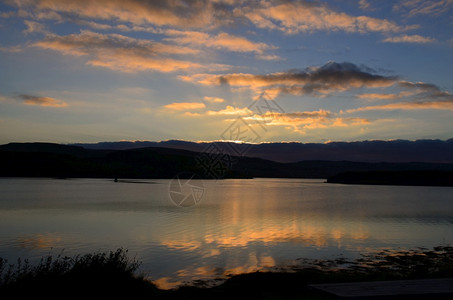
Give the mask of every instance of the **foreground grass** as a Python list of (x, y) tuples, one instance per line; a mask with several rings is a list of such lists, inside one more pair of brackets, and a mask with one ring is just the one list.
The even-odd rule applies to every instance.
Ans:
[(5, 259), (0, 259), (0, 298), (5, 295), (17, 297), (24, 296), (55, 296), (59, 297), (97, 295), (139, 295), (152, 293), (158, 290), (155, 286), (136, 273), (140, 265), (138, 261), (127, 256), (127, 250), (119, 249), (115, 251), (81, 255), (71, 257), (58, 255), (55, 259), (52, 255), (41, 259), (39, 264), (32, 266), (27, 260), (23, 261), (19, 259), (16, 265), (9, 264)]
[(152, 283), (146, 280), (143, 275), (137, 275), (140, 264), (137, 260), (128, 258), (126, 250), (120, 249), (106, 253), (97, 253), (71, 257), (45, 257), (37, 266), (31, 266), (28, 262), (19, 260), (16, 265), (10, 265), (4, 260), (0, 259), (0, 297), (9, 296), (13, 297), (28, 296), (66, 297), (71, 296), (110, 296), (137, 297), (165, 299), (229, 299), (236, 297), (258, 299), (330, 299), (329, 296), (309, 289), (307, 284), (362, 281), (453, 277), (453, 247), (444, 246), (431, 249), (419, 249), (407, 251), (386, 251), (365, 255), (355, 261), (348, 261), (344, 259), (330, 260), (304, 260), (300, 266), (294, 266), (288, 269), (272, 272), (258, 272), (234, 276), (214, 287), (208, 288), (193, 286), (185, 286), (169, 291), (159, 289)]

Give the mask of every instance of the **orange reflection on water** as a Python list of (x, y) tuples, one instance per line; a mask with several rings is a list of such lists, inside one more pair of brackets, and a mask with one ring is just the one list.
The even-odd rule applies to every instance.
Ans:
[(162, 241), (161, 244), (169, 248), (174, 249), (178, 249), (186, 251), (193, 251), (197, 249), (201, 248), (202, 244), (198, 241), (188, 240), (169, 240), (167, 241)]
[[(269, 255), (258, 255), (254, 252), (249, 254), (248, 258), (245, 262), (241, 262), (237, 257), (229, 261), (224, 268), (215, 267), (211, 265), (206, 265), (197, 267), (192, 266), (176, 271), (174, 277), (163, 277), (153, 281), (160, 289), (172, 289), (178, 287), (186, 280), (190, 281), (201, 280), (209, 278), (216, 278), (225, 279), (229, 276), (257, 271), (267, 268), (271, 268), (276, 266), (275, 259)], [(212, 282), (207, 282), (207, 284), (215, 284)]]
[[(286, 250), (296, 247), (302, 251), (289, 259), (295, 259), (304, 255), (304, 248), (319, 249), (331, 247), (348, 249), (358, 241), (365, 241), (371, 237), (370, 228), (364, 221), (362, 214), (362, 207), (355, 202), (333, 207), (331, 201), (322, 194), (309, 195), (309, 190), (301, 190), (298, 183), (289, 183), (287, 188), (273, 190), (271, 180), (257, 183), (253, 181), (239, 182), (233, 180), (224, 182), (206, 191), (212, 191), (212, 196), (208, 194), (201, 205), (191, 210), (179, 211), (172, 211), (171, 219), (179, 221), (173, 226), (169, 226), (159, 233), (159, 244), (164, 246), (185, 258), (190, 258), (189, 265), (183, 266), (176, 272), (172, 272), (174, 281), (189, 281), (210, 278), (222, 278), (231, 275), (271, 269), (282, 263), (283, 254), (277, 257), (274, 250), (266, 251), (276, 246)], [(358, 209), (351, 211), (350, 204)], [(169, 278), (165, 284), (170, 287)]]
[[(173, 233), (173, 235), (167, 235), (160, 243), (170, 249), (195, 253), (204, 259), (199, 264), (195, 263), (174, 273), (174, 278), (161, 278), (155, 283), (162, 288), (172, 288), (180, 285), (180, 281), (190, 281), (211, 278), (226, 278), (227, 276), (263, 270), (277, 266), (276, 259), (268, 253), (258, 253), (253, 250), (253, 243), (261, 243), (269, 246), (282, 243), (299, 244), (309, 247), (321, 248), (331, 246), (348, 248), (350, 241), (365, 240), (370, 237), (367, 227), (360, 222), (341, 222), (328, 220), (321, 218), (313, 217), (309, 219), (275, 222), (269, 222), (253, 219), (247, 222), (243, 221), (234, 225), (235, 219), (219, 227), (214, 227), (210, 230), (196, 234), (192, 232)], [(246, 257), (240, 254), (242, 250), (250, 251)], [(219, 265), (217, 258), (226, 260)]]
[(226, 265), (224, 275), (234, 275), (253, 272), (259, 270), (266, 268), (271, 268), (276, 266), (275, 259), (269, 255), (263, 254), (259, 256), (254, 252), (249, 254), (247, 261), (243, 262), (237, 259), (233, 259)]
[(17, 242), (22, 248), (43, 249), (48, 249), (56, 247), (62, 240), (61, 236), (49, 234), (35, 234), (37, 235), (32, 235), (19, 237), (17, 238)]
[[(185, 251), (192, 251), (203, 248), (208, 249), (239, 247), (245, 247), (254, 242), (260, 242), (266, 244), (287, 242), (294, 243), (298, 243), (309, 246), (316, 246), (320, 247), (328, 245), (330, 243), (337, 245), (343, 244), (344, 240), (366, 240), (370, 235), (367, 229), (357, 224), (348, 224), (321, 222), (315, 220), (299, 222), (294, 221), (290, 223), (286, 222), (270, 224), (253, 224), (247, 223), (240, 227), (234, 226), (225, 226), (216, 232), (213, 230), (197, 236), (186, 237), (174, 236), (172, 241), (171, 236), (166, 236), (161, 244), (173, 249), (177, 249)], [(216, 255), (219, 253), (215, 252), (211, 255)]]
[(175, 288), (181, 285), (183, 283), (180, 281), (174, 281), (172, 278), (168, 277), (163, 277), (152, 281), (158, 288), (167, 290)]

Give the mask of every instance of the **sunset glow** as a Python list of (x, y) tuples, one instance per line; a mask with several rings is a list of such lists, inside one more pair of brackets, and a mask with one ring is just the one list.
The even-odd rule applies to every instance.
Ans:
[[(452, 1), (411, 1), (403, 0), (388, 2), (371, 0), (349, 1), (260, 1), (224, 0), (170, 1), (6, 0), (0, 2), (0, 143), (32, 141), (65, 143), (131, 140), (167, 140), (171, 139), (212, 141), (222, 139), (222, 134), (239, 116), (258, 132), (260, 120), (265, 120), (265, 130), (260, 132), (259, 142), (295, 141), (308, 142), (408, 139), (450, 139), (453, 135), (453, 78), (451, 70), (453, 59)], [(278, 111), (256, 110), (251, 108), (263, 93), (278, 105)]]

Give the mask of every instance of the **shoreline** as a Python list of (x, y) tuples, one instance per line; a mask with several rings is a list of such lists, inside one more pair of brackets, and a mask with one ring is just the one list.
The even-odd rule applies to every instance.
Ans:
[[(441, 278), (453, 278), (453, 246), (443, 245), (432, 249), (420, 248), (396, 251), (384, 250), (374, 253), (363, 253), (359, 259), (351, 260), (341, 258), (329, 260), (302, 260), (304, 264), (283, 269), (278, 269), (233, 275), (225, 279), (199, 280), (168, 290), (161, 289), (142, 274), (136, 274), (139, 270), (137, 260), (128, 258), (125, 251), (120, 249), (106, 253), (78, 255), (74, 258), (62, 257), (44, 259), (38, 267), (17, 267), (15, 280), (5, 284), (5, 263), (0, 258), (0, 295), (22, 295), (29, 292), (36, 296), (42, 293), (47, 295), (50, 286), (52, 294), (65, 293), (69, 289), (79, 288), (77, 292), (88, 291), (89, 286), (95, 294), (147, 296), (162, 299), (196, 298), (201, 299), (229, 299), (239, 294), (256, 299), (295, 299), (301, 297), (311, 299), (333, 299), (321, 292), (310, 289), (309, 285), (314, 284), (420, 279)], [(29, 273), (24, 272), (28, 269)]]
[(422, 269), (427, 272), (423, 274), (429, 277), (439, 270), (444, 267), (453, 275), (453, 246), (447, 245), (433, 247), (432, 251), (431, 249), (420, 247), (413, 249), (402, 249), (398, 250), (382, 249), (373, 253), (360, 253), (358, 258), (353, 259), (339, 256), (333, 259), (315, 259), (301, 258), (295, 259), (298, 263), (263, 268), (255, 271), (237, 274), (227, 274), (222, 277), (218, 277), (210, 279), (198, 279), (181, 284), (165, 290), (174, 291), (182, 287), (199, 288), (214, 288), (225, 283), (229, 280), (238, 276), (247, 276), (251, 274), (292, 274), (309, 270), (324, 273), (336, 273), (351, 274), (355, 273), (367, 276), (373, 273), (379, 273), (384, 274), (391, 270), (392, 274), (387, 274), (387, 276), (403, 279), (419, 276)]

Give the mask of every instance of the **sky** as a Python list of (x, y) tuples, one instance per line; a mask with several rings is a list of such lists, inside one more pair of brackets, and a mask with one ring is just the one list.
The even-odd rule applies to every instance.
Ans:
[(230, 140), (254, 143), (269, 142), (316, 142), (409, 139), (448, 139), (453, 137), (453, 0), (401, 0), (397, 1), (357, 0), (306, 1), (180, 0), (0, 0), (0, 143), (19, 142), (52, 142), (61, 143), (150, 140), (155, 141), (178, 139), (192, 141)]

